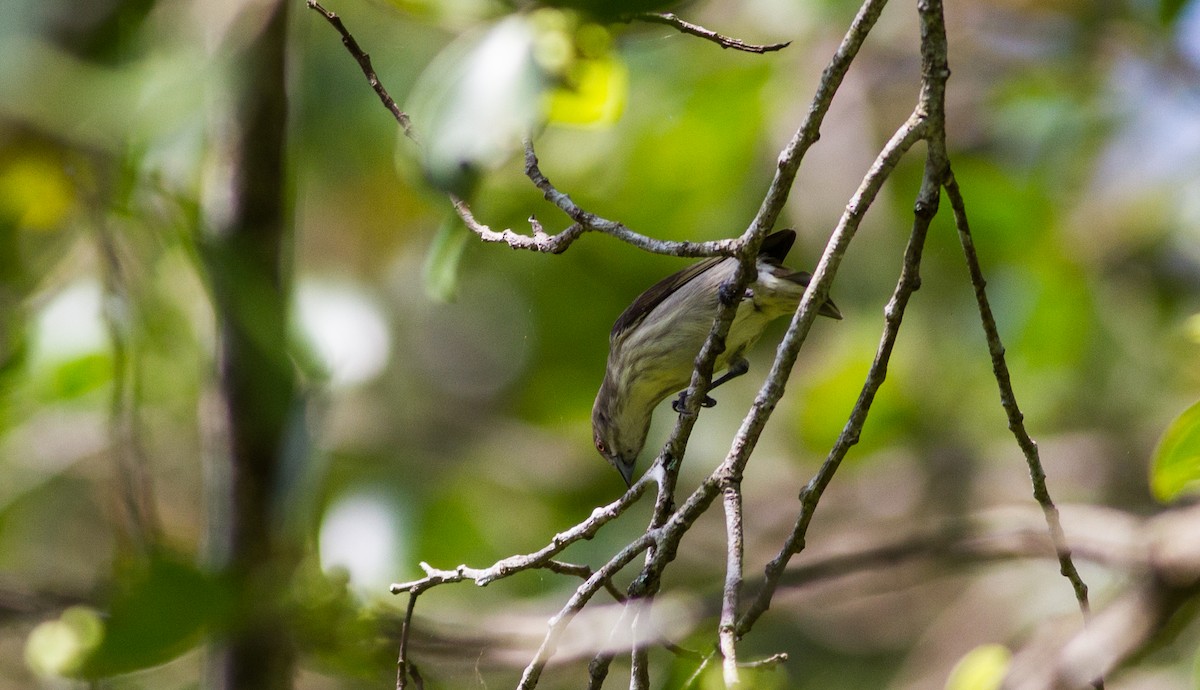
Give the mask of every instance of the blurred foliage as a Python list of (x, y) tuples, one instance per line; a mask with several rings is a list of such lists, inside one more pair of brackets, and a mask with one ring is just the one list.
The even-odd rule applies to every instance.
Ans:
[[(307, 548), (291, 589), (302, 688), (382, 688), (392, 682), (402, 603), (385, 594), (387, 583), (420, 576), (419, 561), (446, 568), (533, 550), (619, 493), (620, 480), (592, 449), (588, 419), (613, 320), (638, 292), (684, 263), (589, 235), (558, 257), (478, 243), (455, 222), (441, 187), (468, 193), (481, 222), (528, 233), (531, 213), (553, 233), (569, 224), (520, 173), (519, 134), (533, 128), (543, 171), (584, 208), (658, 238), (704, 240), (737, 234), (747, 225), (857, 3), (845, 0), (660, 3), (327, 0), (372, 57), (381, 80), (413, 118), (421, 145), (403, 138), (328, 24), (313, 11), (292, 12), (290, 174), (294, 187), (293, 352), (307, 401), (292, 449), (291, 524)], [(10, 0), (0, 5), (0, 645), (26, 655), (0, 655), (0, 688), (54, 687), (102, 675), (104, 687), (194, 688), (201, 677), (201, 642), (241, 622), (226, 586), (209, 569), (210, 485), (221, 453), (212, 298), (201, 256), (226, 207), (229, 92), (241, 73), (230, 57), (259, 29), (255, 3), (135, 0)], [(1088, 504), (1148, 513), (1187, 497), (1195, 478), (1195, 407), (1200, 377), (1200, 0), (1029, 3), (970, 0), (947, 4), (951, 49), (949, 140), (1020, 400), (1060, 504)], [(873, 534), (1031, 502), (1024, 465), (1005, 425), (956, 235), (945, 213), (934, 223), (917, 292), (865, 432), (816, 513), (808, 548), (826, 553)], [(788, 652), (789, 662), (752, 672), (760, 688), (979, 687), (1042, 620), (1078, 615), (1050, 560), (967, 567), (904, 566), (785, 591), (743, 645), (747, 659)], [(882, 308), (896, 281), (922, 165), (918, 155), (904, 161), (867, 218), (832, 290), (847, 319), (815, 328), (745, 479), (750, 574), (773, 556), (797, 511), (796, 496), (841, 429), (878, 343)], [(915, 103), (919, 66), (912, 4), (890, 5), (852, 69), (804, 166), (781, 223), (800, 230), (790, 263), (810, 268), (874, 154)], [(411, 649), (430, 687), (508, 686), (576, 580), (529, 573), (487, 588), (444, 587), (423, 596)], [(721, 519), (708, 515), (684, 544), (665, 591), (692, 594), (695, 622), (676, 636), (689, 649), (712, 644), (724, 546)], [(688, 489), (720, 459), (770, 360), (769, 336), (755, 353), (750, 375), (728, 385), (694, 434), (681, 482)], [(1110, 687), (1193, 688), (1200, 626), (1185, 615), (1174, 638), (1116, 675)], [(618, 21), (614, 14), (669, 6), (687, 19), (751, 42), (792, 41), (788, 50), (764, 56), (733, 53), (664, 26)], [(643, 506), (563, 557), (596, 565), (642, 530), (649, 508)], [(154, 507), (163, 543), (142, 550), (129, 521), (130, 493)], [(656, 649), (653, 658), (667, 688), (690, 678), (695, 662)], [(1101, 606), (1123, 580), (1089, 563), (1084, 571)], [(552, 669), (543, 687), (578, 687), (585, 659)], [(480, 46), (503, 30), (516, 46), (479, 59)], [(513, 68), (487, 91), (472, 85), (502, 63)], [(131, 488), (126, 465), (141, 462), (148, 481)], [(670, 428), (666, 409), (656, 417), (650, 447)], [(719, 687), (717, 667), (698, 686)]]
[(1200, 487), (1200, 403), (1195, 403), (1187, 409), (1168, 426), (1154, 453), (1151, 480), (1151, 486), (1156, 497), (1163, 501), (1172, 501), (1184, 492), (1195, 493)]

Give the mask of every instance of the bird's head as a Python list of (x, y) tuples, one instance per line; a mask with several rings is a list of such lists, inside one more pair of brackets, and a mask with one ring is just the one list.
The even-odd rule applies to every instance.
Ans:
[(634, 467), (638, 456), (643, 448), (649, 427), (649, 415), (642, 419), (632, 419), (627, 415), (618, 414), (618, 401), (607, 386), (602, 386), (593, 409), (593, 438), (596, 449), (620, 474), (628, 486), (632, 485)]

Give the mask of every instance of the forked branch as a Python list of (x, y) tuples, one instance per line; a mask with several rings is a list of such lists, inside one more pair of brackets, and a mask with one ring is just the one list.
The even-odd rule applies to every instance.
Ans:
[[(533, 553), (509, 557), (483, 569), (439, 570), (422, 563), (426, 577), (392, 586), (392, 592), (410, 594), (402, 636), (398, 685), (420, 678), (407, 656), (407, 637), (417, 596), (433, 586), (469, 580), (481, 586), (525, 570), (544, 569), (585, 579), (551, 621), (546, 634), (517, 687), (534, 689), (567, 626), (601, 588), (607, 588), (632, 611), (643, 611), (659, 591), (661, 578), (691, 526), (723, 494), (727, 529), (726, 571), (717, 641), (699, 665), (702, 671), (719, 652), (727, 687), (740, 682), (736, 645), (768, 608), (790, 559), (804, 547), (806, 532), (822, 494), (845, 455), (858, 440), (878, 388), (882, 385), (908, 302), (919, 286), (922, 249), (943, 188), (948, 191), (972, 276), (1005, 410), (1029, 465), (1035, 495), (1044, 512), (1061, 567), (1086, 614), (1088, 593), (1072, 562), (1034, 443), (1025, 431), (1011, 387), (995, 322), (988, 306), (961, 195), (951, 173), (945, 141), (945, 88), (949, 73), (941, 0), (918, 0), (921, 30), (922, 80), (916, 109), (881, 150), (833, 231), (807, 289), (776, 352), (775, 361), (720, 465), (679, 505), (675, 499), (678, 469), (737, 307), (737, 299), (721, 300), (704, 347), (697, 354), (684, 408), (651, 471), (616, 502), (604, 506)], [(920, 139), (927, 143), (925, 175), (914, 209), (914, 221), (897, 286), (884, 311), (884, 325), (876, 355), (850, 417), (822, 467), (803, 490), (794, 529), (764, 573), (761, 586), (743, 611), (744, 566), (741, 478), (766, 424), (784, 392), (785, 383), (860, 223), (901, 157)], [(865, 0), (821, 78), (806, 117), (778, 157), (775, 174), (757, 213), (739, 237), (709, 242), (669, 242), (641, 235), (620, 223), (582, 209), (543, 174), (531, 140), (524, 141), (524, 172), (545, 198), (572, 222), (564, 230), (551, 235), (531, 216), (532, 235), (493, 230), (475, 218), (467, 202), (452, 196), (454, 211), (481, 240), (539, 252), (560, 253), (586, 232), (600, 232), (650, 252), (688, 257), (731, 256), (740, 263), (724, 293), (739, 296), (753, 278), (758, 248), (781, 214), (806, 151), (817, 141), (823, 119), (851, 64), (886, 4), (886, 0)], [(654, 509), (647, 529), (597, 568), (559, 562), (555, 557), (571, 543), (591, 537), (640, 498), (652, 481), (658, 486)], [(409, 137), (416, 139), (411, 122), (379, 82), (368, 58), (338, 18), (313, 0), (306, 1), (335, 27), (379, 97)], [(767, 52), (787, 45), (753, 46), (686, 22), (668, 13), (635, 17), (668, 25), (731, 49)], [(631, 688), (650, 686), (646, 639), (633, 642)], [(589, 689), (602, 687), (613, 655), (604, 651), (589, 666)], [(644, 553), (643, 565), (623, 596), (611, 578)], [(780, 662), (781, 655), (751, 664)]]

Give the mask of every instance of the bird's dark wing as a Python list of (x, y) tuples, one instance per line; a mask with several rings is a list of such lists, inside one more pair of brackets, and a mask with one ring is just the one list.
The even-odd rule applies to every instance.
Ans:
[[(643, 292), (617, 319), (610, 334), (610, 341), (642, 321), (645, 316), (675, 291), (718, 263), (726, 257), (712, 257), (668, 276)], [(794, 230), (786, 229), (773, 233), (765, 238), (758, 254), (772, 264), (781, 264), (795, 241), (796, 235)]]
[(668, 276), (644, 291), (617, 319), (610, 334), (610, 340), (614, 340), (627, 330), (635, 326), (643, 320), (645, 316), (675, 291), (724, 259), (726, 257), (711, 257)]

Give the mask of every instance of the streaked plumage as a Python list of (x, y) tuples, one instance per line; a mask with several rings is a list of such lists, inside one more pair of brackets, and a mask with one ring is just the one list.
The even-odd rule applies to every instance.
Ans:
[[(709, 332), (718, 307), (719, 286), (733, 276), (737, 260), (717, 256), (697, 263), (667, 277), (644, 292), (618, 318), (610, 334), (610, 350), (604, 378), (593, 408), (594, 442), (599, 452), (620, 472), (627, 484), (631, 482), (634, 463), (643, 448), (654, 408), (667, 397), (688, 387), (695, 359)], [(758, 276), (740, 303), (726, 340), (726, 350), (717, 358), (714, 373), (744, 363), (744, 353), (757, 341), (771, 320), (794, 313), (811, 276), (805, 272), (795, 272), (781, 264), (796, 238), (794, 230), (782, 230), (765, 238), (757, 262)], [(841, 315), (831, 300), (821, 306), (820, 314), (840, 319)]]

